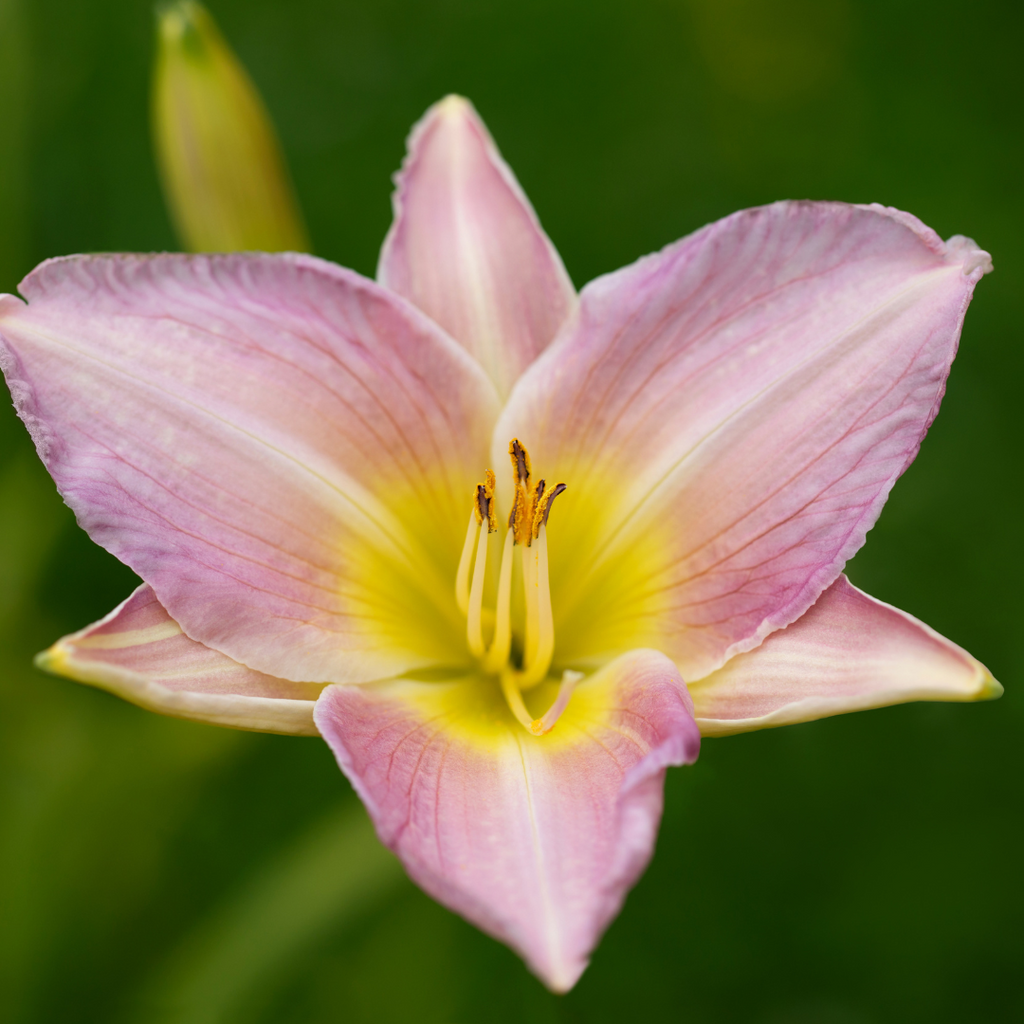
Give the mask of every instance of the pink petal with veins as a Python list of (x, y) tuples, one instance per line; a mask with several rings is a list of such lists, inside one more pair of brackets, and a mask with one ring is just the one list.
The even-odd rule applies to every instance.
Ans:
[(368, 808), (383, 842), (396, 852), (414, 880), (431, 895), (518, 951), (552, 990), (567, 991), (585, 968), (591, 951), (651, 856), (661, 813), (665, 766), (692, 763), (699, 752), (699, 733), (692, 719), (690, 699), (672, 662), (654, 650), (627, 653), (578, 686), (568, 708), (551, 733), (533, 737), (512, 719), (496, 694), (489, 702), (484, 679), (444, 685), (409, 682), (327, 687), (316, 705), (315, 721)]
[(451, 95), (433, 106), (413, 130), (394, 198), (395, 219), (382, 250), (377, 280), (414, 303), (443, 327), (483, 365), (504, 396), (521, 373), (551, 341), (575, 303), (575, 293), (558, 254), (542, 230), (535, 213), (469, 101)]
[(142, 575), (188, 636), (266, 674), (299, 681), (354, 681), (383, 677), (432, 660), (449, 648), (430, 638), (460, 634), (454, 602), (448, 598), (472, 489), (486, 459), (485, 442), (496, 414), (496, 394), (479, 367), (426, 317), (381, 287), (348, 271), (307, 256), (245, 254), (74, 257), (45, 263), (21, 284), (28, 306), (11, 296), (0, 299), (0, 357), (18, 408), (59, 488), (91, 536)]
[[(687, 680), (700, 678), (804, 613), (862, 543), (895, 481), (913, 458), (938, 408), (973, 287), (991, 263), (968, 239), (954, 239), (947, 245), (909, 214), (833, 203), (781, 203), (736, 214), (583, 289), (579, 315), (520, 380), (495, 430), (492, 460), (511, 436), (519, 436), (545, 474), (570, 485), (551, 531), (553, 603), (562, 609), (561, 633), (580, 638), (562, 657), (592, 655), (612, 638), (627, 646), (654, 646), (673, 656)], [(560, 523), (571, 519), (591, 523), (585, 533), (555, 538)]]
[(865, 595), (841, 575), (805, 614), (789, 626), (772, 634), (759, 648), (731, 659), (724, 667), (690, 686), (697, 721), (704, 735), (722, 735), (806, 721), (837, 714), (919, 700), (942, 701), (970, 701), (998, 697), (1003, 690), (986, 668), (968, 653), (910, 615)]
[(65, 637), (35, 659), (40, 668), (110, 691), (144, 708), (172, 716), (243, 729), (305, 735), (318, 735), (312, 719), (313, 707), (323, 685), (290, 682), (256, 672), (222, 654), (188, 638), (161, 605), (150, 587), (144, 583), (122, 604), (101, 621)]

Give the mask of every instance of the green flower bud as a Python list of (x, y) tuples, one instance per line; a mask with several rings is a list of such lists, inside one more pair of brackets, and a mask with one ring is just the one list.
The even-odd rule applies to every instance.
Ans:
[(155, 148), (166, 201), (182, 244), (191, 251), (309, 251), (309, 240), (271, 120), (251, 79), (223, 38), (209, 13), (196, 0), (177, 0), (158, 10), (157, 52), (154, 71), (152, 109)]

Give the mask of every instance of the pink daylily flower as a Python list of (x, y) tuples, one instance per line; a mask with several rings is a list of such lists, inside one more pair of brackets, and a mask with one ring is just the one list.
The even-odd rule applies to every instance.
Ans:
[(973, 287), (992, 263), (968, 238), (941, 239), (912, 216), (886, 208), (789, 201), (732, 215), (575, 292), (557, 254), (471, 105), (453, 96), (434, 106), (412, 133), (376, 282), (316, 258), (292, 254), (78, 256), (44, 262), (0, 306), (3, 372), (41, 456), (82, 526), (146, 582), (109, 616), (45, 651), (41, 665), (164, 713), (242, 728), (324, 736), (367, 807), (381, 837), (425, 891), (517, 950), (552, 990), (568, 990), (653, 852), (666, 767), (694, 762), (702, 735), (721, 735), (913, 700), (976, 700), (1002, 691), (981, 663), (913, 618), (858, 591), (842, 575), (936, 414)]

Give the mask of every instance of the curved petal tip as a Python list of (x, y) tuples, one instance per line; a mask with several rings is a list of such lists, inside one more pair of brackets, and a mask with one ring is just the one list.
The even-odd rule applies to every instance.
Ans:
[(993, 271), (992, 258), (988, 252), (980, 248), (972, 238), (959, 234), (952, 236), (944, 243), (938, 234), (915, 216), (902, 210), (876, 203), (870, 204), (859, 204), (859, 208), (873, 211), (901, 224), (911, 230), (930, 248), (937, 254), (944, 257), (949, 264), (961, 264), (964, 277), (975, 284), (982, 276)]
[(954, 235), (946, 243), (947, 254), (953, 261), (961, 263), (963, 276), (974, 282), (978, 281), (984, 275), (992, 272), (994, 268), (991, 256), (987, 251), (981, 249), (973, 239), (962, 235)]
[(809, 721), (827, 716), (920, 700), (969, 702), (999, 698), (1004, 689), (982, 663), (914, 617), (865, 594), (841, 575), (802, 618), (767, 638), (760, 647), (735, 658), (719, 670), (691, 685), (698, 723), (704, 735), (723, 735)]
[(471, 102), (467, 98), (452, 92), (444, 97), (434, 105), (431, 112), (440, 117), (463, 117), (476, 118), (475, 110)]
[(377, 281), (411, 301), (440, 325), (485, 367), (502, 394), (507, 394), (522, 371), (547, 346), (576, 303), (575, 292), (557, 252), (541, 228), (537, 215), (470, 101), (453, 93), (432, 106), (413, 128), (401, 170), (395, 175), (394, 220), (381, 250)]
[(218, 652), (188, 638), (161, 605), (150, 587), (145, 583), (103, 620), (65, 637), (35, 657), (35, 666), (44, 671), (103, 689), (137, 705), (165, 715), (239, 729), (297, 735), (319, 735), (311, 717), (321, 685), (296, 683), (258, 673)]
[(974, 696), (974, 700), (994, 700), (1000, 698), (1004, 692), (1004, 688), (1000, 682), (994, 678), (987, 668), (980, 666), (981, 672), (981, 677), (978, 687)]

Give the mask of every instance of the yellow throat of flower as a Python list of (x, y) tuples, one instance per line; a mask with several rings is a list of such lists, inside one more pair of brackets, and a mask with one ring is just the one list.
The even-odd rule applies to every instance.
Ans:
[[(563, 712), (581, 673), (565, 671), (556, 701), (540, 719), (532, 718), (524, 704), (521, 691), (537, 685), (547, 677), (554, 651), (554, 633), (548, 568), (547, 523), (554, 500), (567, 488), (564, 482), (549, 486), (543, 478), (533, 485), (529, 453), (516, 438), (509, 445), (514, 481), (514, 499), (505, 537), (493, 613), (494, 627), (489, 645), (484, 638), (484, 593), (490, 536), (497, 532), (494, 471), (487, 469), (483, 483), (477, 485), (455, 586), (457, 604), (467, 620), (467, 645), (485, 673), (499, 675), (503, 693), (515, 717), (532, 733), (538, 736), (550, 730)], [(514, 559), (518, 551), (523, 583), (524, 605), (521, 667), (512, 663), (512, 590)]]

